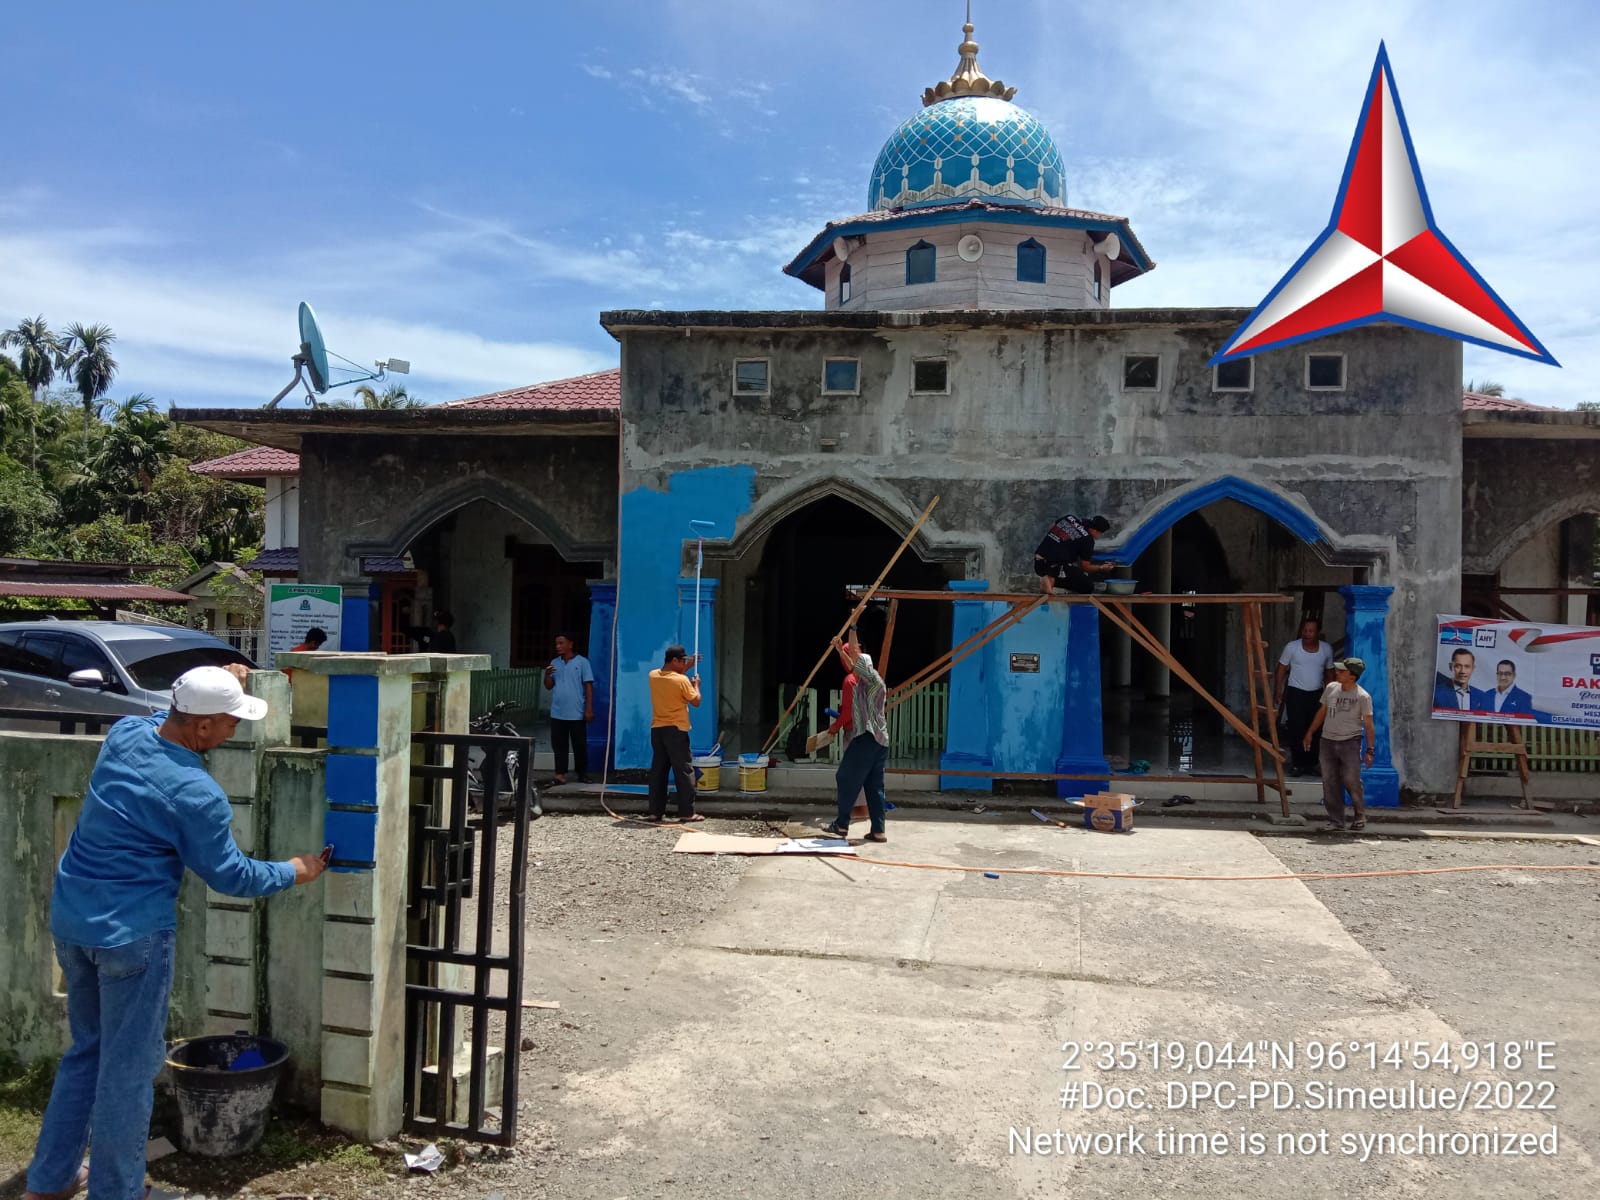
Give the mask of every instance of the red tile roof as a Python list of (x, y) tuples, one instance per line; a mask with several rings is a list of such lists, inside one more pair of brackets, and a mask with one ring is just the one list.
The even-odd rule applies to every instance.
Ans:
[(269, 476), (294, 476), (300, 473), (299, 456), (293, 452), (272, 447), (257, 446), (215, 459), (190, 464), (189, 470), (194, 473), (222, 478), (248, 479)]
[(1550, 406), (1541, 406), (1516, 398), (1500, 396), (1494, 396), (1469, 391), (1463, 393), (1463, 409), (1467, 411), (1558, 411)]
[(620, 368), (612, 368), (579, 376), (448, 402), (437, 407), (446, 409), (463, 408), (486, 410), (548, 410), (552, 411), (593, 410), (620, 412)]
[(192, 598), (186, 594), (155, 586), (129, 583), (111, 584), (20, 582), (0, 579), (0, 596), (98, 600), (136, 600), (186, 603)]

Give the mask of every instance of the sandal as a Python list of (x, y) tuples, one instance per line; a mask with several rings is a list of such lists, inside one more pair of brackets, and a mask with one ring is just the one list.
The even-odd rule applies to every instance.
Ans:
[(842, 828), (831, 822), (821, 823), (819, 827), (822, 833), (836, 839), (848, 839), (848, 828)]
[(888, 839), (885, 833), (881, 832), (872, 833), (870, 831), (865, 837), (865, 841), (876, 843), (886, 843)]
[(1358, 832), (1364, 830), (1367, 824), (1365, 820), (1357, 820), (1349, 826), (1350, 830), (1354, 832)]
[(680, 817), (679, 822), (683, 824), (696, 823), (704, 822), (706, 818), (704, 814), (695, 813), (687, 816)]
[(1344, 832), (1345, 826), (1341, 824), (1337, 824), (1330, 822), (1324, 825), (1321, 829), (1322, 832)]

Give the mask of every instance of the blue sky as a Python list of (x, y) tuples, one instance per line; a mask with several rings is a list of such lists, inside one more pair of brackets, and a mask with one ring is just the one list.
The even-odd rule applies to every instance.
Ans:
[[(825, 222), (863, 211), (869, 169), (884, 138), (954, 66), (964, 6), (957, 0), (593, 0), (581, 4), (344, 2), (298, 6), (201, 3), (37, 5), (10, 14), (0, 104), (11, 117), (0, 183), (0, 325), (42, 311), (53, 325), (104, 320), (120, 334), (116, 397), (141, 390), (178, 405), (256, 406), (289, 380), (298, 300), (315, 305), (332, 349), (360, 362), (391, 356), (412, 360), (411, 389), (434, 402), (615, 365), (616, 345), (595, 321), (604, 308), (820, 308), (821, 297), (780, 270)], [(1563, 364), (1560, 370), (1468, 347), (1465, 372), (1541, 404), (1598, 399), (1600, 225), (1597, 221), (1600, 11), (1580, 3), (1193, 3), (976, 0), (980, 62), (1051, 128), (1065, 157), (1070, 204), (1128, 217), (1159, 268), (1113, 293), (1115, 306), (1254, 305), (1326, 223), (1379, 39), (1385, 39), (1439, 227)]]

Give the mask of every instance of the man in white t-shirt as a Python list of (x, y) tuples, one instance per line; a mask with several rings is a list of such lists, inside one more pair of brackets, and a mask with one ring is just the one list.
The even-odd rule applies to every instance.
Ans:
[(1274, 700), (1275, 710), (1286, 723), (1285, 742), (1291, 753), (1290, 774), (1296, 776), (1317, 771), (1319, 750), (1315, 743), (1309, 748), (1302, 748), (1302, 741), (1316, 713), (1324, 688), (1334, 680), (1332, 647), (1321, 639), (1320, 620), (1308, 617), (1302, 621), (1299, 638), (1286, 645), (1280, 657), (1275, 675)]

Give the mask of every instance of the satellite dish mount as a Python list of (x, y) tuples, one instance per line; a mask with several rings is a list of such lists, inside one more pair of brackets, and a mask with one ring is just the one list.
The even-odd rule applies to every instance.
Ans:
[[(384, 379), (388, 371), (404, 374), (409, 373), (409, 361), (393, 358), (375, 363), (376, 371), (334, 381), (330, 377), (329, 354), (313, 310), (307, 302), (300, 302), (298, 313), (300, 349), (291, 359), (295, 369), (295, 377), (265, 405), (268, 410), (274, 408), (297, 386), (306, 386), (306, 403), (318, 408), (317, 396), (324, 394), (331, 388)], [(360, 368), (351, 362), (350, 367), (359, 372)], [(334, 354), (344, 362), (351, 361)]]

